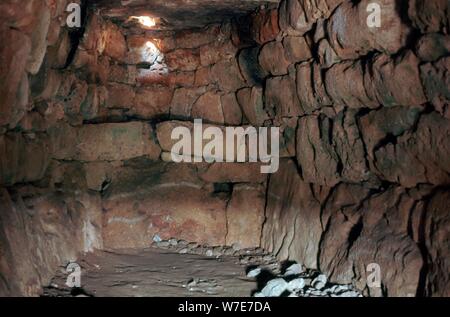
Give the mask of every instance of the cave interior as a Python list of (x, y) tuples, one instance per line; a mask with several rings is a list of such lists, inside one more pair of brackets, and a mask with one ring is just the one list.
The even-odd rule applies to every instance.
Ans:
[[(4, 0), (0, 1), (0, 288), (0, 296), (339, 296), (450, 296), (450, 3), (444, 0), (95, 0)], [(195, 119), (220, 132), (228, 128), (279, 128), (277, 171), (262, 173), (263, 162), (247, 158), (243, 162), (194, 160), (192, 150), (174, 151), (173, 131), (179, 126), (194, 134)], [(65, 285), (71, 263), (81, 269), (81, 286)], [(191, 161), (176, 162), (176, 155)]]

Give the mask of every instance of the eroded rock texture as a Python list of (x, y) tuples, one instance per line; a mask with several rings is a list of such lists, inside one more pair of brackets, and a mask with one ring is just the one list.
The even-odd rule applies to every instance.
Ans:
[[(0, 7), (0, 46), (0, 295), (38, 295), (56, 267), (77, 259), (79, 253), (106, 248), (146, 248), (156, 235), (164, 239), (176, 238), (213, 245), (261, 246), (278, 255), (281, 260), (294, 260), (327, 274), (331, 283), (350, 283), (370, 296), (449, 296), (449, 201), (450, 166), (449, 9), (447, 0), (378, 0), (382, 10), (381, 28), (367, 27), (367, 1), (333, 0), (289, 0), (275, 1), (227, 1), (189, 18), (189, 8), (200, 8), (187, 0), (185, 13), (158, 0), (146, 8), (145, 1), (128, 1), (123, 8), (115, 1), (95, 1), (95, 8), (83, 7), (83, 29), (67, 28), (66, 0), (3, 0)], [(249, 126), (280, 126), (280, 170), (269, 177), (260, 173), (260, 163), (173, 164), (171, 130), (179, 125), (192, 129), (192, 119), (203, 119), (206, 127)], [(127, 20), (127, 14), (141, 15), (150, 11), (162, 13), (156, 30), (145, 30)], [(381, 267), (381, 288), (367, 286), (367, 264), (376, 263)], [(170, 21), (181, 14), (183, 20)]]
[[(435, 269), (445, 276), (446, 268), (431, 264), (437, 251), (430, 246), (431, 240), (441, 239), (446, 224), (439, 212), (438, 201), (445, 198), (437, 193), (448, 191), (449, 175), (446, 149), (449, 145), (448, 97), (443, 97), (448, 91), (448, 16), (448, 5), (442, 1), (381, 1), (384, 22), (380, 28), (367, 28), (367, 1), (361, 1), (356, 5), (349, 1), (286, 1), (281, 2), (279, 13), (281, 32), (264, 42), (258, 42), (261, 48), (259, 62), (267, 73), (265, 106), (271, 117), (299, 117), (296, 133), (296, 161), (284, 161), (280, 172), (270, 177), (267, 196), (266, 221), (263, 231), (262, 245), (285, 259), (295, 259), (312, 267), (318, 267), (334, 281), (340, 283), (354, 283), (367, 294), (377, 296), (443, 295), (449, 288), (447, 282), (433, 279)], [(379, 264), (382, 272), (382, 287), (376, 290), (367, 286), (367, 266), (370, 262)], [(426, 232), (428, 222), (436, 224), (433, 230), (440, 237), (431, 238)], [(447, 252), (446, 242), (440, 242), (439, 252)], [(434, 212), (430, 212), (430, 204), (435, 207)], [(297, 88), (293, 94), (292, 81)]]

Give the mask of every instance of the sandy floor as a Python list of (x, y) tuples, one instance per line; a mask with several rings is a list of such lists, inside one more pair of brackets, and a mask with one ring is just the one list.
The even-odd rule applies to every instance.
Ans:
[[(244, 297), (251, 296), (257, 286), (255, 281), (246, 277), (246, 266), (241, 264), (238, 257), (226, 256), (219, 258), (188, 254), (179, 254), (172, 251), (153, 248), (152, 249), (114, 252), (100, 252), (89, 254), (78, 263), (83, 268), (81, 277), (82, 289), (74, 293), (100, 297), (115, 297), (119, 296), (132, 297), (158, 297), (163, 296), (178, 297), (221, 296)], [(45, 296), (70, 296), (72, 291), (64, 286), (67, 275), (62, 268), (52, 282), (52, 286), (45, 290)]]

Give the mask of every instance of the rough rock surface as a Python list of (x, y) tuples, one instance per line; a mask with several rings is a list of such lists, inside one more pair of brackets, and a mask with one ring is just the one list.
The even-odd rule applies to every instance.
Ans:
[[(379, 1), (382, 9), (382, 27), (367, 27), (367, 1), (334, 0), (224, 1), (191, 13), (209, 0), (186, 4), (190, 11), (168, 6), (166, 1), (152, 1), (152, 7), (168, 19), (153, 30), (144, 30), (128, 19), (128, 9), (145, 15), (141, 1), (129, 1), (117, 10), (118, 1), (97, 1), (95, 7), (89, 7), (85, 30), (71, 29), (65, 25), (67, 1), (5, 0), (0, 3), (0, 41), (7, 44), (0, 47), (0, 209), (7, 211), (0, 215), (0, 295), (37, 295), (56, 267), (78, 257), (78, 253), (109, 247), (147, 247), (156, 234), (166, 239), (176, 236), (211, 244), (235, 243), (255, 247), (262, 246), (284, 260), (294, 260), (327, 275), (327, 283), (350, 284), (364, 296), (448, 296), (448, 210), (450, 177), (449, 6), (446, 0)], [(252, 125), (281, 127), (280, 172), (269, 176), (259, 173), (260, 164), (171, 164), (171, 130), (178, 125), (190, 128), (197, 117), (219, 127)], [(381, 268), (380, 287), (368, 286), (367, 265), (375, 263)], [(322, 290), (315, 289), (307, 295), (317, 296)], [(286, 287), (302, 285), (298, 280)]]

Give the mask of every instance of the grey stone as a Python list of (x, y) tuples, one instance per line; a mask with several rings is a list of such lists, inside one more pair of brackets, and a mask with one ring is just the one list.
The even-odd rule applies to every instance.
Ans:
[(286, 269), (284, 276), (287, 276), (298, 275), (304, 272), (304, 269), (302, 265), (297, 263), (295, 264), (293, 264)]
[(247, 273), (247, 277), (251, 278), (255, 278), (261, 274), (262, 270), (261, 268), (256, 268), (251, 270)]
[(158, 235), (154, 235), (153, 240), (153, 242), (157, 243), (162, 242), (162, 240), (160, 236)]
[(287, 288), (289, 291), (293, 292), (301, 290), (305, 287), (306, 284), (304, 279), (302, 278), (298, 278), (289, 282)]
[(178, 244), (178, 240), (176, 239), (171, 239), (168, 241), (171, 246), (177, 246)]
[(277, 278), (268, 282), (266, 286), (263, 288), (262, 292), (265, 296), (270, 297), (279, 297), (287, 290), (288, 284), (285, 280), (281, 278)]
[(322, 290), (326, 285), (328, 280), (327, 279), (326, 275), (322, 274), (321, 274), (315, 278), (312, 283), (312, 285), (314, 288), (318, 290)]

